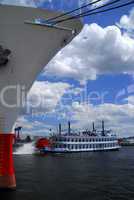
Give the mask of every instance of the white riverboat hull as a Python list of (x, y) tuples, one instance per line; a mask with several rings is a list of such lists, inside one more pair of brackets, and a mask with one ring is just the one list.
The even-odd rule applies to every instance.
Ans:
[[(39, 153), (74, 153), (85, 152), (89, 152), (104, 151), (117, 151), (122, 147), (119, 146), (115, 146), (117, 147), (109, 148), (102, 148), (104, 149), (98, 148), (99, 149), (96, 148), (92, 149), (94, 148), (90, 149), (83, 149), (75, 150), (77, 149), (72, 150), (68, 149), (55, 149), (45, 148), (40, 150)], [(38, 150), (37, 151), (38, 153)]]
[(64, 153), (83, 152), (102, 151), (111, 151), (118, 150), (120, 149), (120, 145), (117, 137), (115, 136), (88, 136), (80, 135), (82, 136), (74, 135), (56, 135), (58, 136), (54, 136), (48, 139), (46, 138), (40, 138), (36, 143), (36, 148), (38, 152), (43, 153), (48, 153), (46, 152), (55, 153)]

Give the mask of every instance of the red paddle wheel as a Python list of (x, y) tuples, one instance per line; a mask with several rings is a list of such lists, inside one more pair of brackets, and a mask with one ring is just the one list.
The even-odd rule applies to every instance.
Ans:
[(46, 138), (43, 138), (39, 139), (36, 143), (36, 148), (38, 149), (42, 149), (46, 147), (51, 147), (51, 141), (48, 139)]

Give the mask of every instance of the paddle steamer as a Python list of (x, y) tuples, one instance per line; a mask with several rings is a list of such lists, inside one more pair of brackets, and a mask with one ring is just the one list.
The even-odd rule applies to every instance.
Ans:
[(72, 152), (81, 152), (98, 151), (117, 150), (119, 150), (120, 146), (116, 134), (113, 134), (112, 131), (104, 129), (104, 120), (102, 123), (102, 131), (99, 131), (95, 130), (93, 122), (93, 129), (92, 131), (88, 131), (88, 130), (77, 133), (71, 133), (70, 122), (68, 124), (68, 132), (63, 134), (61, 132), (61, 123), (59, 126), (59, 133), (55, 135), (54, 135), (48, 139), (49, 138), (41, 138), (37, 141), (36, 145), (36, 149), (41, 153), (52, 152), (52, 153), (57, 152), (61, 153)]

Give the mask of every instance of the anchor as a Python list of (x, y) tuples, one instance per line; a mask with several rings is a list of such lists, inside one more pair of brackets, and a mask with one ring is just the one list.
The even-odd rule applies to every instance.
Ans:
[(9, 61), (9, 55), (11, 54), (11, 50), (7, 49), (4, 49), (2, 45), (0, 45), (0, 67), (6, 66)]

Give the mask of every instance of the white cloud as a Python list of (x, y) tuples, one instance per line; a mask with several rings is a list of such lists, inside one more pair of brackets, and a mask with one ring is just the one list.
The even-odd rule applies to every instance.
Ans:
[(56, 128), (51, 125), (46, 124), (45, 120), (43, 121), (36, 120), (32, 120), (32, 121), (27, 118), (26, 116), (21, 116), (23, 117), (19, 117), (16, 122), (13, 128), (13, 132), (14, 132), (14, 128), (18, 126), (21, 126), (22, 128), (22, 134), (21, 138), (23, 138), (24, 135), (31, 135), (46, 136), (52, 133), (51, 132), (50, 130), (52, 129), (53, 130)]
[(126, 73), (131, 74), (134, 70), (134, 59), (133, 55), (134, 51), (134, 40), (128, 36), (121, 33), (120, 29), (115, 26), (109, 26), (104, 28), (94, 23), (90, 25), (85, 25), (82, 32), (73, 40), (71, 44), (70, 44), (61, 51), (58, 54), (48, 65), (45, 69), (45, 74), (53, 75), (63, 77), (70, 77), (83, 82), (87, 80), (92, 80), (96, 79), (97, 75), (105, 74), (109, 74)]
[(129, 15), (123, 15), (120, 20), (119, 24), (119, 28), (120, 27), (128, 31), (128, 32), (132, 32), (130, 31), (134, 30), (134, 8), (130, 11)]
[(123, 136), (134, 135), (134, 131), (133, 133), (134, 127), (133, 121), (134, 111), (134, 105), (130, 104), (130, 103), (122, 105), (108, 104), (107, 103), (96, 106), (84, 104), (79, 104), (78, 102), (74, 102), (70, 108), (70, 109), (72, 113), (72, 120), (76, 121), (75, 122), (73, 126), (75, 128), (87, 128), (91, 127), (93, 121), (96, 122), (97, 127), (99, 124), (99, 128), (101, 128), (101, 120), (105, 120), (106, 124), (106, 128), (111, 129), (121, 136)]
[(134, 96), (132, 95), (128, 97), (124, 100), (130, 104), (134, 105)]
[(36, 1), (34, 0), (0, 0), (0, 3), (10, 5), (14, 5), (25, 6), (29, 6), (36, 7)]
[(37, 109), (37, 112), (43, 112), (44, 114), (46, 113), (53, 112), (60, 100), (62, 96), (63, 96), (67, 89), (69, 89), (70, 85), (66, 83), (60, 82), (56, 83), (52, 83), (47, 81), (46, 82), (42, 81), (36, 81), (32, 87), (28, 95), (28, 105), (29, 105), (34, 108), (34, 106), (36, 111)]
[[(104, 5), (105, 4), (109, 2), (111, 0), (103, 0), (101, 1), (96, 3), (92, 5), (92, 9), (93, 8)], [(94, 2), (94, 0), (91, 0), (91, 2)]]
[(79, 7), (80, 7), (87, 4), (91, 3), (94, 3), (92, 6), (91, 7), (93, 8), (104, 5), (105, 4), (109, 2), (111, 0), (102, 0), (96, 3), (93, 2), (95, 2), (95, 0), (79, 0)]
[[(57, 113), (58, 111), (57, 116), (58, 118), (58, 115), (64, 115), (64, 120), (70, 120), (74, 122), (71, 124), (72, 130), (78, 131), (86, 129), (92, 128), (92, 122), (95, 122), (95, 125), (98, 131), (101, 129), (101, 121), (104, 120), (106, 129), (110, 129), (118, 135), (122, 137), (127, 136), (133, 136), (134, 134), (133, 130), (134, 130), (133, 118), (134, 114), (134, 104), (129, 103), (127, 104), (119, 105), (107, 103), (101, 104), (96, 106), (91, 104), (81, 103), (77, 102), (73, 102), (71, 106), (67, 105), (63, 108), (61, 113), (60, 114), (58, 109)], [(48, 135), (52, 133), (57, 131), (57, 127), (55, 127), (52, 125), (46, 124), (49, 123), (45, 121), (43, 122), (37, 120), (31, 121), (24, 117), (22, 117), (17, 120), (16, 124), (23, 127), (23, 133), (25, 134), (40, 135)], [(62, 128), (66, 130), (67, 126), (68, 125), (64, 124), (63, 123)], [(70, 115), (69, 116), (66, 112), (66, 108), (67, 109)], [(52, 132), (49, 130), (52, 129)]]

